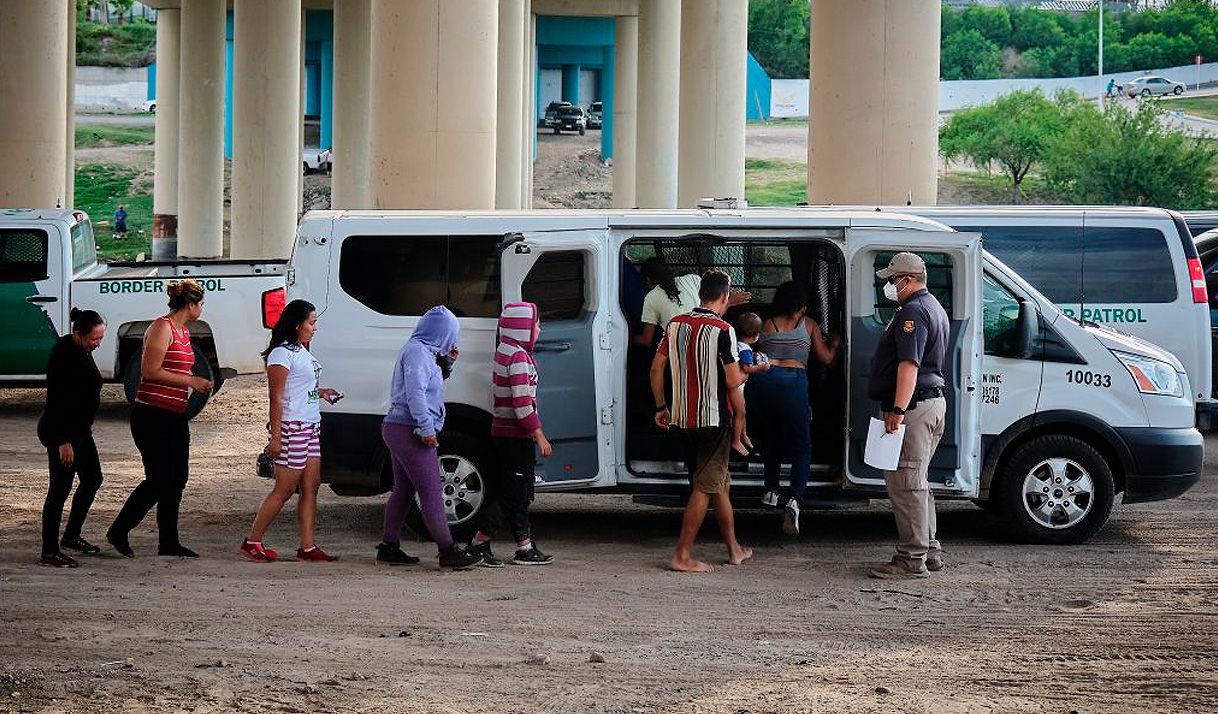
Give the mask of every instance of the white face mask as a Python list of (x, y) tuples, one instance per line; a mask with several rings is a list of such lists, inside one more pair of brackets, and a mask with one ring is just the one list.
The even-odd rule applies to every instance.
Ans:
[(895, 284), (887, 281), (883, 287), (883, 293), (884, 297), (891, 301), (895, 302), (899, 302), (898, 290)]

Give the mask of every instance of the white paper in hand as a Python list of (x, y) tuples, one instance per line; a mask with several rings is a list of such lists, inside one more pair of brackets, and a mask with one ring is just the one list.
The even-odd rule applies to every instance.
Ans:
[(895, 433), (887, 434), (884, 421), (872, 417), (869, 426), (863, 462), (875, 468), (886, 471), (896, 471), (898, 464), (906, 428), (904, 424), (900, 425)]

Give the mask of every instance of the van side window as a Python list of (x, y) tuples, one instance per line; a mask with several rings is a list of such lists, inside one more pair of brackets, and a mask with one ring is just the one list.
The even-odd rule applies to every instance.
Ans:
[(33, 282), (48, 279), (48, 237), (45, 231), (29, 229), (0, 230), (0, 282)]
[(96, 248), (94, 235), (89, 222), (83, 221), (75, 224), (71, 230), (73, 274), (92, 265), (96, 260)]
[(1081, 303), (1083, 266), (1083, 230), (1079, 226), (955, 226), (958, 231), (982, 233), (983, 247), (1032, 284), (1054, 303)]
[(983, 330), (985, 354), (996, 356), (1009, 356), (1016, 353), (1018, 346), (1018, 339), (1020, 304), (1016, 297), (987, 273), (983, 277)]
[(459, 317), (498, 317), (500, 301), (498, 236), (352, 236), (343, 241), (339, 266), (339, 284), (347, 294), (378, 313), (389, 315), (416, 316), (437, 305), (446, 305)]
[(1162, 231), (1149, 228), (1102, 227), (1087, 227), (1085, 233), (1085, 249), (1083, 281), (1083, 299), (1087, 303), (1170, 303), (1175, 301), (1178, 294), (1171, 254)]
[(579, 317), (585, 306), (585, 254), (580, 251), (556, 251), (543, 253), (531, 269), (521, 285), (523, 299), (538, 306), (539, 317), (543, 320), (573, 319)]
[[(941, 304), (950, 317), (953, 313), (953, 266), (950, 256), (940, 253), (917, 252), (927, 263), (927, 289)], [(876, 277), (874, 290), (875, 300), (874, 306), (876, 318), (881, 322), (887, 324), (895, 315), (898, 305), (883, 296), (883, 288), (885, 281)], [(876, 254), (873, 273), (887, 267), (895, 252), (885, 251)]]

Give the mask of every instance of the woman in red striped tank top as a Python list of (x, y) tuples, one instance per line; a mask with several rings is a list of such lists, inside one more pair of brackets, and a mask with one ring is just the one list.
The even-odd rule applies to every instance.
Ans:
[(125, 557), (135, 557), (129, 542), (129, 534), (156, 505), (159, 536), (158, 555), (197, 558), (195, 552), (180, 543), (178, 529), (180, 502), (188, 477), (189, 449), (189, 429), (186, 411), (190, 390), (209, 394), (212, 388), (211, 381), (191, 374), (195, 358), (187, 325), (199, 319), (203, 311), (204, 291), (196, 281), (187, 280), (167, 286), (169, 314), (158, 318), (145, 332), (141, 368), (141, 378), (131, 416), (131, 432), (144, 464), (145, 478), (134, 490), (107, 532), (107, 540)]

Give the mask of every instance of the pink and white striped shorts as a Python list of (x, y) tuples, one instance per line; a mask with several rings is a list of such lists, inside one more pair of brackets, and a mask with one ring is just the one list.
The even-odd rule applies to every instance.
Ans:
[(276, 465), (295, 470), (304, 469), (308, 459), (321, 459), (320, 438), (320, 424), (307, 422), (293, 421), (283, 421), (281, 427), (280, 457), (275, 460)]

